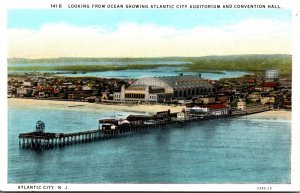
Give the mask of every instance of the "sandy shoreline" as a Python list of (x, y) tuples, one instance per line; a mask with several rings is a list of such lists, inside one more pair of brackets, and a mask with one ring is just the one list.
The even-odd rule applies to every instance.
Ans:
[(43, 100), (27, 99), (13, 98), (9, 98), (8, 101), (8, 105), (11, 106), (16, 106), (31, 107), (36, 106), (37, 108), (42, 107), (50, 108), (63, 109), (81, 111), (96, 111), (100, 110), (111, 111), (119, 111), (147, 113), (155, 113), (161, 111), (165, 111), (169, 109), (173, 112), (177, 112), (181, 111), (183, 107), (177, 106), (178, 107), (163, 105), (130, 105), (132, 106), (122, 105), (100, 104), (84, 102), (66, 101)]
[(270, 110), (272, 111), (260, 112), (262, 113), (252, 114), (247, 116), (248, 118), (263, 119), (278, 119), (291, 120), (291, 111), (279, 110)]
[[(161, 111), (165, 111), (169, 109), (173, 112), (178, 112), (182, 110), (183, 106), (178, 106), (156, 105), (133, 105), (129, 106), (125, 105), (116, 105), (100, 104), (84, 102), (64, 101), (42, 100), (28, 99), (12, 98), (8, 98), (8, 105), (10, 106), (35, 107), (39, 108), (39, 107), (55, 109), (73, 110), (80, 111), (97, 111), (101, 110), (110, 111), (121, 111), (141, 113), (148, 113), (152, 114)], [(269, 111), (250, 115), (246, 116), (249, 118), (262, 119), (282, 119), (291, 120), (291, 111), (278, 110)]]

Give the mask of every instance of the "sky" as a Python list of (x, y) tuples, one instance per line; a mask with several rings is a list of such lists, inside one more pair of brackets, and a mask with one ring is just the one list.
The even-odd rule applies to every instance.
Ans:
[(10, 9), (8, 13), (7, 20), (9, 51), (9, 57), (28, 58), (80, 57), (158, 57), (181, 56), (227, 55), (240, 54), (291, 54), (291, 12), (287, 10), (257, 9), (220, 10), (216, 9), (193, 10), (189, 9), (161, 10), (150, 9), (146, 10), (112, 9), (93, 10), (87, 9), (33, 9)]

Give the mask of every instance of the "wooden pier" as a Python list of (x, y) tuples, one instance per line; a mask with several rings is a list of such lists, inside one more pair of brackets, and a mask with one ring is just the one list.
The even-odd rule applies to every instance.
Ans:
[(248, 114), (227, 114), (223, 115), (208, 115), (196, 117), (192, 117), (188, 119), (180, 120), (173, 120), (161, 121), (155, 124), (132, 124), (120, 125), (113, 129), (102, 129), (99, 127), (98, 129), (81, 131), (82, 132), (64, 133), (50, 133), (44, 132), (45, 124), (41, 121), (36, 122), (36, 131), (28, 133), (23, 133), (19, 134), (19, 146), (25, 149), (46, 149), (61, 148), (70, 145), (78, 144), (87, 143), (94, 141), (116, 137), (121, 134), (140, 131), (149, 129), (154, 128), (164, 127), (174, 125), (179, 125), (183, 126), (192, 122), (199, 122), (207, 120), (218, 119), (229, 118), (247, 115)]
[(176, 122), (166, 122), (162, 123), (150, 125), (134, 125), (120, 126), (115, 129), (107, 130), (100, 130), (100, 129), (81, 131), (82, 132), (64, 133), (50, 133), (39, 131), (32, 132), (28, 133), (23, 133), (19, 134), (19, 146), (25, 149), (50, 149), (59, 147), (63, 147), (69, 145), (79, 144), (86, 143), (103, 139), (107, 139), (118, 136), (118, 135), (127, 133), (140, 131), (145, 130), (152, 128), (164, 127)]
[(36, 132), (24, 133), (19, 135), (19, 144), (22, 148), (41, 149), (39, 148), (48, 149), (56, 147), (63, 147), (67, 145), (72, 145), (78, 143), (85, 143), (99, 139), (102, 137), (101, 132), (98, 131), (100, 130), (88, 130), (86, 131), (70, 133), (52, 133)]

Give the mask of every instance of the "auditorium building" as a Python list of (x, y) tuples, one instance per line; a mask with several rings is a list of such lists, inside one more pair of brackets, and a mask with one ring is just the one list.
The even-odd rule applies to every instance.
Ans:
[(167, 99), (174, 98), (189, 98), (196, 97), (202, 95), (210, 95), (215, 93), (215, 89), (213, 85), (201, 78), (201, 75), (197, 76), (180, 74), (179, 76), (150, 77), (141, 78), (128, 87), (122, 86), (121, 91), (114, 93), (114, 101), (137, 101), (158, 102), (162, 102)]

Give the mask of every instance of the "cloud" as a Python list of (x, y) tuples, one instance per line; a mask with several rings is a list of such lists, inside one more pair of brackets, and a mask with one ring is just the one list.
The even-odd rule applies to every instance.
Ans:
[(192, 56), (215, 55), (244, 54), (275, 54), (280, 53), (291, 54), (291, 24), (289, 23), (265, 19), (247, 19), (231, 25), (215, 27), (196, 26), (188, 29), (178, 29), (171, 26), (161, 26), (154, 24), (122, 23), (116, 29), (109, 29), (99, 26), (80, 27), (64, 23), (51, 23), (43, 25), (38, 30), (26, 29), (8, 29), (9, 45), (9, 57), (40, 58), (63, 57), (152, 57), (175, 56)]

